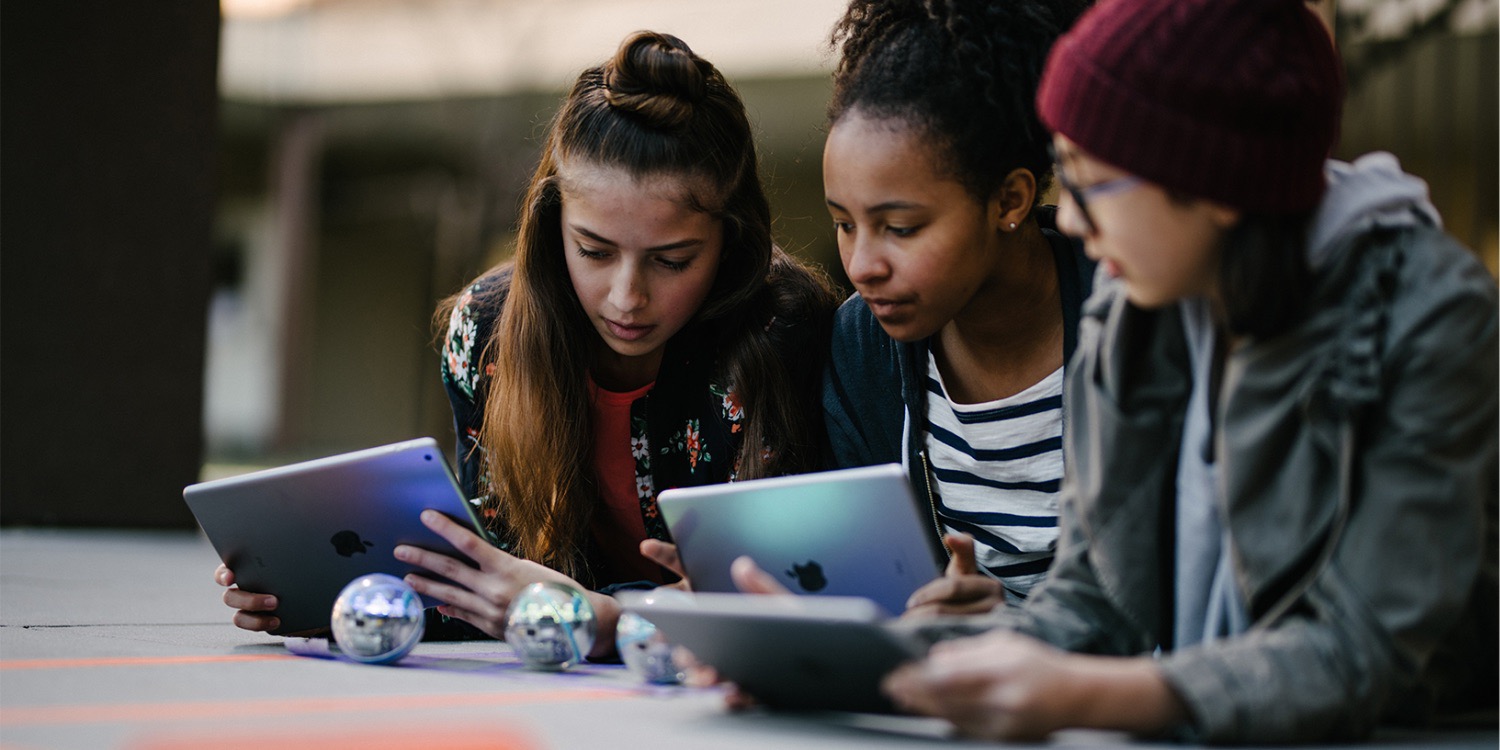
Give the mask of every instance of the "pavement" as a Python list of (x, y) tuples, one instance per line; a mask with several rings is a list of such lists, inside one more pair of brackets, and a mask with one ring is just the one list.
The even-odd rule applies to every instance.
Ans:
[[(0, 529), (0, 748), (128, 748), (143, 750), (190, 748), (495, 748), (523, 750), (554, 748), (794, 748), (995, 747), (953, 738), (943, 722), (908, 717), (727, 711), (719, 689), (645, 685), (621, 666), (587, 664), (560, 674), (524, 669), (503, 642), (422, 643), (396, 666), (371, 666), (336, 657), (299, 655), (288, 650), (283, 639), (234, 629), (211, 574), (219, 559), (198, 533), (31, 529)], [(1375, 744), (1385, 747), (1496, 748), (1498, 733), (1494, 728), (1429, 734), (1382, 734)], [(1053, 746), (1148, 746), (1110, 733), (1077, 732), (1054, 735)]]

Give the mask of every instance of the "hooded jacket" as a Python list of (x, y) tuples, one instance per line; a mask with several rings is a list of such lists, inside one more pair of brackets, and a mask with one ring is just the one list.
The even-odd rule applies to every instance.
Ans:
[[(1058, 556), (1048, 578), (1023, 607), (994, 614), (1001, 623), (1074, 652), (1157, 656), (1161, 672), (1190, 711), (1192, 736), (1213, 742), (1290, 742), (1362, 737), (1383, 721), (1422, 721), (1445, 711), (1496, 707), (1497, 298), (1495, 281), (1470, 252), (1441, 232), (1421, 181), (1401, 173), (1393, 157), (1380, 153), (1351, 164), (1329, 163), (1329, 188), (1311, 226), (1309, 250), (1316, 280), (1309, 311), (1288, 333), (1236, 347), (1225, 362), (1214, 432), (1220, 474), (1215, 501), (1229, 531), (1231, 562), (1250, 626), (1241, 634), (1171, 652), (1174, 473), (1191, 379), (1179, 308), (1141, 309), (1129, 304), (1119, 283), (1098, 282), (1080, 324), (1078, 351), (1067, 375), (1065, 449)], [(954, 635), (955, 629), (936, 626), (927, 635)]]

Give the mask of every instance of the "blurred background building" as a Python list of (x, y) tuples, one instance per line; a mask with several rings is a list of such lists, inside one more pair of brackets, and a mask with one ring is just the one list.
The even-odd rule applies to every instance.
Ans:
[[(517, 204), (554, 106), (579, 71), (608, 57), (627, 33), (644, 27), (674, 33), (719, 67), (744, 96), (752, 117), (780, 243), (843, 280), (822, 200), (820, 163), (832, 58), (826, 40), (844, 0), (223, 0), (219, 3), (93, 4), (62, 0), (3, 9), (3, 90), (4, 336), (0, 524), (188, 526), (179, 488), (199, 478), (425, 435), (451, 442), (452, 425), (438, 378), (433, 312), (441, 299), (508, 253)], [(1500, 0), (1340, 0), (1333, 18), (1351, 82), (1338, 156), (1388, 149), (1428, 182), (1451, 231), (1496, 269), (1497, 194), (1497, 28)]]
[(740, 91), (751, 113), (782, 245), (838, 267), (821, 199), (821, 142), (831, 57), (825, 41), (843, 0), (769, 0), (722, 2), (691, 0), (347, 0), (340, 2), (225, 0), (220, 73), (224, 164), (215, 250), (217, 275), (210, 322), (205, 423), (210, 459), (232, 461), (312, 455), (428, 434), (447, 441), (453, 434), (448, 407), (438, 383), (431, 319), (438, 301), (508, 254), (519, 197), (536, 162), (541, 139), (559, 98), (583, 69), (608, 59), (626, 35), (641, 28), (672, 32), (721, 69)]

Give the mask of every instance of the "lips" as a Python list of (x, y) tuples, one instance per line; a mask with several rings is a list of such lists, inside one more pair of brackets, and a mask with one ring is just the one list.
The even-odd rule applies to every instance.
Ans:
[(621, 323), (608, 319), (603, 319), (611, 334), (617, 338), (626, 341), (635, 341), (647, 336), (657, 327), (654, 325)]
[(873, 314), (878, 318), (886, 318), (894, 315), (913, 305), (914, 301), (910, 299), (898, 298), (884, 298), (866, 297), (865, 301)]

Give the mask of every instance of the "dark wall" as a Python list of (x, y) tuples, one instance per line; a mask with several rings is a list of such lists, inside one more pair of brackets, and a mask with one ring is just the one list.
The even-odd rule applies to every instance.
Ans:
[(50, 1), (6, 4), (0, 24), (0, 166), (0, 348), (0, 524), (160, 527), (192, 525), (180, 489), (197, 478), (202, 453), (202, 383), (216, 148), (216, 76), (219, 28), (218, 3), (210, 0), (127, 3)]

